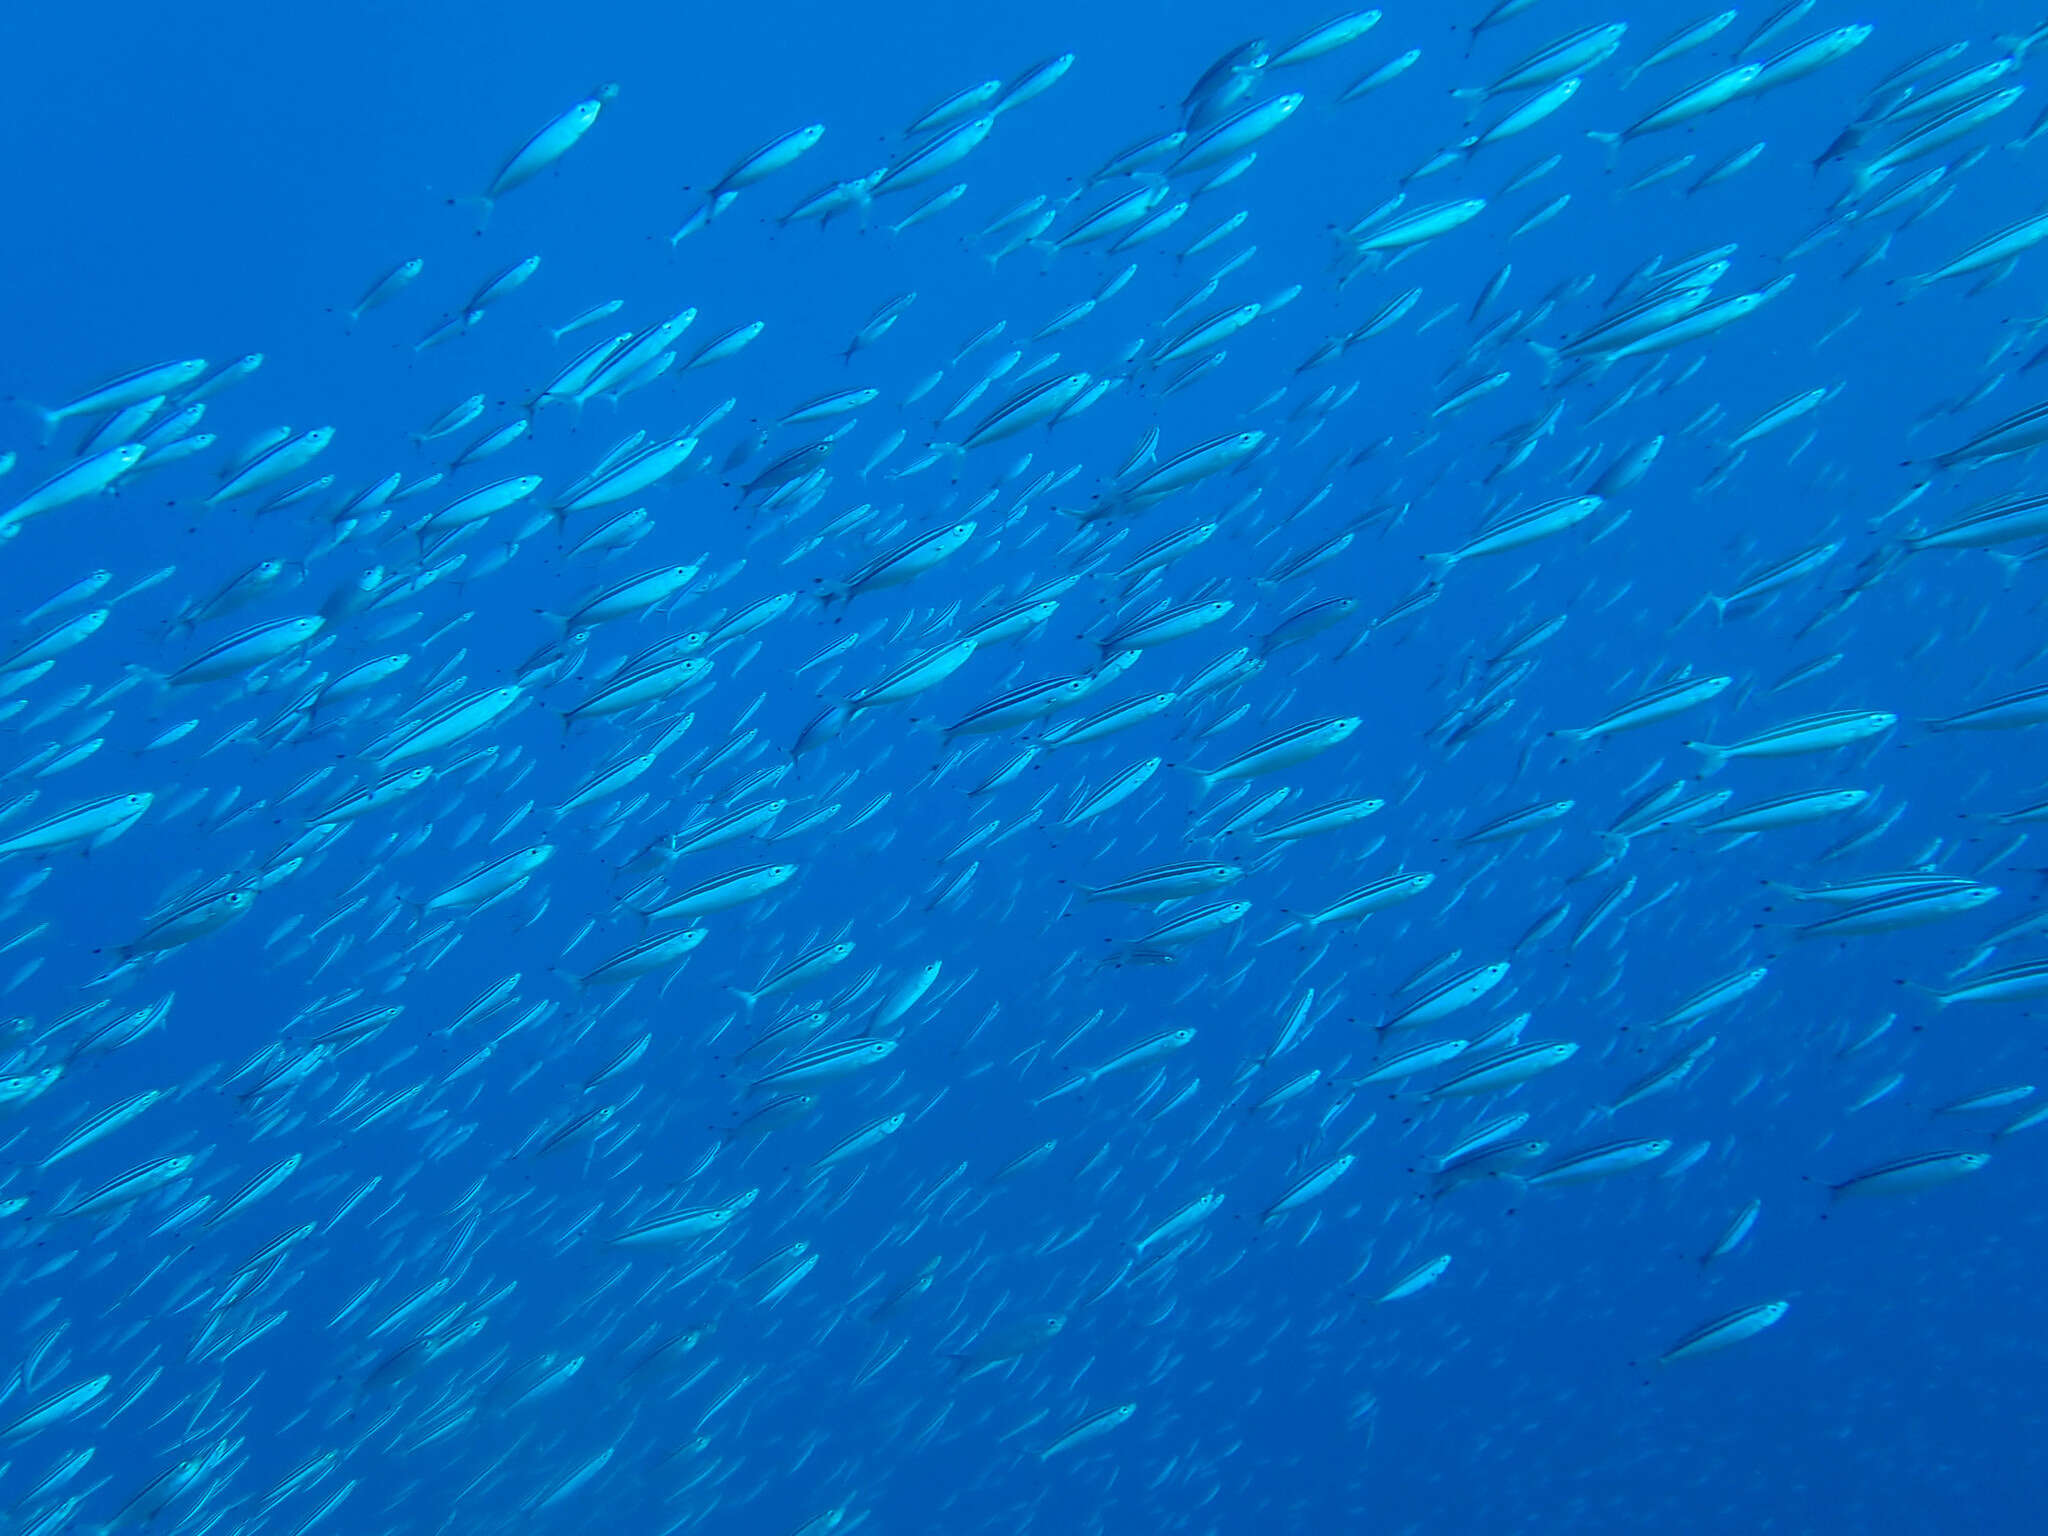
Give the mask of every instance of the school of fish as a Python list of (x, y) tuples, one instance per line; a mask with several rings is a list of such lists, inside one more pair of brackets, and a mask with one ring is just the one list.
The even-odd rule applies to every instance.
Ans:
[[(1537, 0), (1457, 16), (1359, 10), (1222, 49), (1126, 147), (1053, 137), (1062, 94), (1092, 90), (1085, 48), (893, 106), (906, 128), (880, 157), (813, 122), (695, 167), (687, 204), (627, 210), (680, 291), (707, 244), (889, 242), (930, 287), (1038, 296), (958, 333), (926, 323), (913, 288), (844, 294), (842, 335), (778, 336), (774, 318), (546, 291), (547, 260), (497, 233), (600, 157), (635, 154), (631, 79), (549, 117), (437, 217), (473, 224), (471, 271), (403, 258), (336, 303), (336, 344), (459, 381), (472, 333), (517, 331), (518, 377), (469, 377), (406, 441), (342, 397), (320, 425), (278, 425), (260, 352), (22, 373), (0, 501), (14, 612), (0, 647), (0, 985), (0, 1506), (13, 1533), (689, 1530), (1063, 1529), (1055, 1488), (1115, 1481), (1119, 1528), (1195, 1528), (1253, 1404), (1216, 1399), (1191, 1353), (1261, 1358), (1309, 1324), (1262, 1306), (1259, 1272), (1327, 1262), (1342, 1345), (1302, 1353), (1351, 1402), (1359, 1442), (1513, 1227), (1559, 1243), (1657, 1211), (1692, 1233), (1689, 1265), (1658, 1280), (1669, 1329), (1609, 1344), (1646, 1376), (1793, 1336), (1801, 1275), (1769, 1254), (1770, 1230), (2031, 1165), (2048, 1101), (1940, 1042), (2018, 1037), (2048, 992), (2048, 894), (2024, 849), (2048, 796), (2015, 745), (2048, 720), (2043, 656), (1971, 648), (1985, 613), (2037, 611), (2048, 535), (2048, 321), (2000, 310), (2048, 220), (1987, 221), (1970, 188), (2032, 175), (2047, 114), (2022, 127), (2046, 26), (1906, 52), (1829, 1), (1546, 33)], [(1976, 388), (1924, 402), (1885, 464), (1830, 456), (1877, 332), (1908, 348), (1932, 305), (1985, 363)], [(1429, 121), (1439, 153), (1318, 176), (1327, 262), (1289, 271), (1258, 255), (1272, 165), (1315, 161), (1326, 125), (1379, 112)], [(1829, 1131), (1773, 1180), (1728, 1174), (1735, 1122), (1798, 1085)], [(124, 565), (125, 518), (184, 519), (235, 565)], [(1805, 223), (1763, 248), (1743, 188), (1775, 163), (1798, 165)], [(780, 345), (775, 394), (725, 398), (718, 367)], [(1041, 136), (1037, 181), (980, 179), (992, 146)], [(978, 1505), (973, 1489), (1023, 1458), (1044, 1503)], [(1468, 84), (1450, 97), (1412, 89), (1419, 59), (1448, 48)], [(1847, 975), (1883, 977), (1891, 1006), (1825, 1011)], [(1757, 127), (1780, 90), (1825, 130)], [(937, 1499), (909, 1471), (937, 1453), (959, 1470)]]

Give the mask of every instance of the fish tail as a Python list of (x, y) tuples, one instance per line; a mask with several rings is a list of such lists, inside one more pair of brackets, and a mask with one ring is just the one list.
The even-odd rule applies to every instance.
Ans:
[(1948, 979), (1953, 980), (1972, 973), (1982, 967), (1996, 954), (1997, 948), (1996, 944), (1987, 944), (1980, 947), (1960, 965), (1948, 972)]
[(2029, 51), (2042, 38), (2043, 32), (2037, 31), (2024, 34), (1999, 34), (1995, 39), (1995, 46), (2005, 51), (2015, 64), (2023, 63)]
[(1709, 594), (1704, 601), (1712, 605), (1715, 615), (1715, 623), (1717, 628), (1725, 624), (1728, 610), (1734, 599)]
[(26, 400), (16, 400), (23, 408), (37, 417), (40, 426), (39, 439), (39, 446), (48, 446), (63, 419), (60, 413)]
[(716, 201), (708, 201), (705, 205), (690, 216), (668, 239), (672, 250), (682, 241), (708, 225), (721, 210)]
[(1718, 772), (1729, 759), (1726, 751), (1714, 745), (1696, 741), (1689, 741), (1684, 744), (1690, 749), (1703, 754), (1704, 760), (1697, 776), (1702, 779)]

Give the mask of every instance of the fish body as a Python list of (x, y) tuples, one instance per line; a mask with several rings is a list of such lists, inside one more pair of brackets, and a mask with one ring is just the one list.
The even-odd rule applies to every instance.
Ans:
[(1659, 1356), (1659, 1363), (1668, 1365), (1723, 1349), (1753, 1337), (1780, 1321), (1789, 1309), (1789, 1302), (1771, 1301), (1743, 1308), (1715, 1319), (1687, 1333)]

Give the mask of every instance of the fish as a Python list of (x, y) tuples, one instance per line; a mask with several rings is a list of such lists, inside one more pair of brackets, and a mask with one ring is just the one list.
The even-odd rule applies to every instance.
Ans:
[(1883, 711), (1837, 711), (1786, 723), (1731, 744), (1719, 746), (1701, 742), (1687, 742), (1689, 748), (1704, 755), (1700, 771), (1702, 777), (1715, 772), (1733, 759), (1785, 757), (1848, 747), (1884, 734), (1897, 724), (1897, 715)]
[(580, 100), (538, 129), (503, 163), (478, 200), (486, 218), (497, 200), (546, 171), (570, 151), (594, 126), (606, 102), (615, 96), (617, 87), (607, 86), (591, 97)]
[(1660, 1354), (1658, 1358), (1660, 1364), (1668, 1365), (1720, 1350), (1751, 1338), (1779, 1322), (1789, 1310), (1789, 1302), (1777, 1300), (1752, 1305), (1714, 1319), (1688, 1332)]
[(1442, 1254), (1425, 1261), (1406, 1272), (1375, 1298), (1375, 1305), (1383, 1305), (1410, 1297), (1435, 1284), (1448, 1269), (1452, 1260), (1452, 1255)]
[(1835, 1200), (1917, 1193), (1940, 1186), (1982, 1170), (1990, 1161), (1990, 1154), (1976, 1151), (1934, 1151), (1896, 1159), (1858, 1172), (1829, 1187)]
[(1642, 1167), (1668, 1153), (1674, 1144), (1666, 1138), (1639, 1138), (1601, 1144), (1569, 1154), (1529, 1175), (1526, 1182), (1535, 1188), (1584, 1183), (1606, 1178)]
[(1714, 111), (1747, 94), (1753, 93), (1764, 70), (1763, 63), (1752, 61), (1732, 66), (1675, 94), (1618, 133), (1595, 130), (1591, 135), (1614, 147), (1645, 135), (1681, 126)]

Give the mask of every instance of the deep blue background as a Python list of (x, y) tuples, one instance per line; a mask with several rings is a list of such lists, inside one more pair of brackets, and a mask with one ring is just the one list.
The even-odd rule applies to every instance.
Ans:
[[(338, 1518), (368, 1527), (783, 1530), (841, 1504), (882, 1529), (2034, 1530), (2042, 1464), (2034, 1132), (2000, 1143), (1985, 1174), (1919, 1199), (1827, 1210), (1826, 1185), (1883, 1159), (1940, 1146), (1989, 1147), (1994, 1120), (1931, 1121), (1960, 1095), (2040, 1073), (2037, 1018), (2020, 1006), (1936, 1011), (1901, 981), (1931, 984), (2038, 899), (2034, 853), (1964, 815), (2036, 798), (2042, 779), (2026, 735), (1931, 735), (1916, 723), (2039, 679), (2040, 575), (1978, 557), (1919, 556), (1806, 641), (1794, 636), (1906, 518), (1876, 524), (1926, 467), (1905, 466), (2034, 401), (2007, 336), (2042, 311), (2039, 256), (1976, 296), (1960, 281), (1907, 301), (1900, 281), (2035, 208), (2040, 149), (2005, 149), (2039, 108), (2031, 88), (1933, 217), (1896, 233), (1889, 260), (1844, 276), (1877, 235), (1855, 229), (1787, 267), (1846, 177), (1808, 164), (1893, 66), (1958, 37), (1975, 64), (2019, 8), (1822, 5), (1786, 39), (1863, 19), (1877, 28), (1856, 54), (1763, 100), (1624, 147), (1614, 164), (1580, 134), (1623, 125), (1726, 61), (1759, 16), (1623, 92), (1624, 71), (1699, 8), (1640, 7), (1567, 111), (1459, 171), (1417, 184), (1410, 204), (1489, 196), (1552, 149), (1567, 163), (1391, 271), (1336, 289), (1328, 235), (1467, 128), (1450, 92), (1613, 10), (1553, 0), (1486, 36), (1397, 8), (1365, 40), (1270, 84), (1310, 97), (1232, 187), (1136, 258), (1140, 278), (1081, 327), (1030, 348), (1026, 337), (1127, 260), (1087, 247), (991, 272), (963, 239), (1035, 192), (1061, 194), (1112, 152), (1171, 125), (1184, 89), (1221, 50), (1262, 30), (1277, 42), (1325, 13), (1291, 5), (363, 7), (341, 18), (220, 4), (0, 18), (0, 83), (11, 123), (0, 391), (46, 402), (148, 360), (263, 351), (252, 380), (209, 408), (225, 445), (271, 424), (337, 428), (321, 466), (347, 487), (441, 463), (407, 438), (450, 403), (483, 390), (485, 426), (558, 366), (544, 327), (616, 295), (625, 326), (698, 305), (683, 351), (753, 318), (768, 330), (752, 350), (705, 373), (540, 421), (529, 443), (469, 472), (540, 473), (558, 491), (630, 429), (675, 432), (729, 394), (741, 404), (708, 447), (830, 388), (872, 384), (894, 401), (994, 318), (1010, 328), (911, 411), (876, 410), (836, 458), (823, 508), (792, 530), (737, 511), (714, 471), (647, 498), (658, 532), (628, 557), (569, 564), (544, 534), (471, 585), (430, 588), (400, 639), (359, 620), (320, 659), (332, 671), (474, 616), (431, 654), (414, 656), (395, 709), (461, 645), (471, 687), (503, 681), (602, 582), (671, 558), (743, 572), (714, 596), (598, 637), (597, 658), (730, 605), (834, 579), (874, 552), (854, 538), (782, 565), (798, 539), (862, 498), (902, 507), (908, 529), (936, 523), (1024, 455), (1087, 472), (1055, 502), (1078, 507), (1148, 424), (1171, 451), (1251, 421), (1281, 445), (1253, 473), (1204, 487), (1138, 521), (1121, 550), (1214, 515), (1260, 482), (1252, 507), (1163, 589), (1231, 581), (1233, 623), (1152, 655), (1100, 702), (1181, 682), (1309, 597), (1351, 595), (1379, 613), (1491, 507), (1492, 441), (1553, 397), (1524, 347), (1482, 370), (1510, 368), (1508, 388), (1424, 430), (1473, 333), (1466, 311), (1510, 259), (1497, 310), (1595, 273), (1592, 290), (1541, 328), (1556, 343), (1648, 257), (1738, 243), (1724, 292), (1799, 280), (1751, 322), (1670, 360), (1668, 392), (1585, 424), (1634, 366), (1568, 388), (1562, 424), (1512, 484), (1526, 499), (1576, 490), (1563, 467), (1583, 445), (1668, 444), (1618, 529), (1454, 572), (1444, 596), (1339, 662), (1338, 637), (1282, 653), (1241, 697), (1253, 718), (1208, 742), (1215, 704), (1052, 757), (990, 804), (958, 794), (1000, 758), (1000, 741), (933, 785), (934, 721), (1097, 658), (1082, 634), (1110, 609), (1093, 579), (1023, 649), (981, 658), (929, 700), (877, 714), (773, 792), (845, 818), (887, 790), (891, 804), (850, 836), (721, 849), (689, 876), (786, 855), (805, 865), (786, 900), (708, 919), (712, 939), (661, 995), (585, 1007), (552, 975), (638, 935), (606, 866), (720, 802), (743, 768), (679, 772), (717, 745), (764, 694), (747, 762), (763, 767), (820, 705), (908, 655), (897, 623), (1060, 573), (1067, 525), (1048, 508), (842, 621), (864, 632), (843, 674), (791, 670), (841, 631), (807, 600), (736, 676), (726, 653), (653, 802), (601, 846), (586, 812), (551, 837), (560, 849), (534, 893), (462, 923), (463, 941), (433, 969), (374, 970), (407, 924), (373, 934), (394, 894), (437, 891), (524, 799), (529, 825), (629, 738), (610, 728), (570, 738), (532, 710), (491, 737), (539, 761), (527, 779), (446, 780), (352, 833), (245, 922), (168, 960), (121, 1000), (169, 991), (170, 1027), (113, 1056), (70, 1063), (64, 1082), (11, 1123), (1, 1194), (33, 1197), (5, 1255), (9, 1356), (65, 1323), (30, 1396), (112, 1372), (116, 1399), (163, 1366), (147, 1397), (110, 1425), (91, 1418), (0, 1449), (0, 1507), (12, 1509), (54, 1460), (96, 1452), (90, 1522), (179, 1457), (240, 1435), (205, 1501), (174, 1507), (197, 1528), (330, 1446), (360, 1485)], [(1636, 1134), (1713, 1144), (1683, 1177), (1418, 1200), (1420, 1161), (1477, 1117), (1365, 1093), (1318, 1135), (1327, 1088), (1268, 1120), (1227, 1105), (1305, 985), (1319, 1021), (1245, 1091), (1355, 1070), (1402, 979), (1447, 951), (1495, 960), (1560, 895), (1575, 903), (1564, 930), (1454, 1031), (1534, 1009), (1529, 1036), (1581, 1043), (1579, 1057), (1510, 1101), (1558, 1148)], [(1207, 848), (1190, 779), (1166, 772), (1117, 815), (1082, 830), (1023, 830), (979, 858), (969, 898), (931, 914), (938, 859), (974, 827), (1143, 758), (1211, 765), (1272, 728), (1355, 712), (1366, 726), (1340, 751), (1292, 774), (1300, 807), (1343, 794), (1385, 794), (1380, 816), (1241, 886), (1244, 932), (1188, 949), (1175, 969), (1095, 970), (1111, 941), (1146, 931), (1143, 911), (1066, 905), (1087, 884)], [(889, 1066), (829, 1089), (813, 1122), (680, 1188), (684, 1204), (761, 1188), (721, 1279), (663, 1285), (664, 1264), (606, 1248), (694, 1168), (739, 1101), (728, 987), (843, 931), (887, 985), (927, 959), (961, 990), (926, 1004)], [(63, 688), (183, 660), (162, 626), (182, 598), (312, 547), (324, 520), (199, 508), (211, 471), (186, 465), (31, 525), (4, 553), (9, 606), (24, 608), (92, 568), (179, 571), (69, 656), (5, 728), (24, 760), (65, 724), (22, 725)], [(1185, 396), (1131, 387), (1049, 438), (1034, 433), (901, 483), (854, 473), (896, 424), (932, 437), (930, 419), (1005, 345), (1099, 373), (1235, 248), (1259, 253), (1212, 303), (1301, 294)], [(1906, 724), (1877, 749), (1725, 771), (1738, 801), (1838, 782), (1905, 813), (1873, 850), (1816, 863), (1838, 826), (1773, 834), (1733, 850), (1681, 835), (1586, 884), (1567, 883), (1640, 786), (1694, 770), (1685, 739), (1726, 740), (1825, 707), (1895, 710)], [(157, 901), (196, 879), (259, 868), (298, 806), (208, 834), (201, 812), (64, 859), (0, 933), (51, 923), (5, 1005), (25, 1063), (63, 1059), (64, 1038), (38, 1040)], [(144, 786), (273, 800), (375, 728), (275, 751), (202, 749), (277, 709), (225, 686), (126, 695), (91, 763), (48, 783), (34, 813)], [(827, 180), (884, 164), (905, 123), (959, 85), (1077, 53), (1073, 71), (958, 171), (854, 221), (776, 229), (774, 217)], [(1799, 942), (1764, 881), (1809, 882), (1996, 855), (2004, 897), (1963, 922), (1847, 945)], [(45, 1221), (71, 1178), (95, 1184), (148, 1157), (209, 1148), (201, 1186), (222, 1198), (291, 1150), (294, 1181), (229, 1229), (150, 1237), (161, 1207), (98, 1236)], [(224, 1074), (345, 984), (390, 990), (406, 1013), (326, 1071), (280, 1124), (236, 1107)], [(382, 1347), (328, 1320), (368, 1280), (367, 1315), (443, 1272), (455, 1281), (436, 1307), (519, 1288), (450, 1362), (365, 1403), (356, 1384)], [(322, 1222), (366, 1176), (384, 1184), (335, 1228), (308, 1240), (262, 1305), (289, 1314), (221, 1368), (184, 1357), (214, 1293), (250, 1252), (301, 1221)], [(1700, 1027), (1719, 1039), (1692, 1083), (1608, 1120), (1599, 1107), (1676, 1044), (1642, 1026), (1708, 980), (1769, 963), (1768, 986)], [(1513, 713), (1456, 753), (1424, 737), (1460, 698), (1467, 667), (1523, 622), (1569, 608)], [(1710, 711), (1568, 755), (1548, 733), (1686, 665), (1738, 683)], [(607, 80), (621, 87), (589, 138), (476, 232), (465, 207), (505, 155), (551, 114)], [(429, 1033), (508, 970), (560, 1000), (485, 1071), (440, 1081), (480, 1041)], [(809, 120), (828, 125), (820, 148), (672, 252), (666, 237), (725, 166)], [(1227, 1193), (1202, 1246), (1167, 1270), (1082, 1312), (1124, 1243), (1206, 1188)], [(1064, 1075), (1052, 1048), (1100, 1011), (1065, 1070), (1180, 1024), (1201, 1032), (1155, 1088), (1143, 1074), (1034, 1109)], [(1424, 899), (1322, 945), (1268, 937), (1314, 906), (1397, 866), (1439, 875)], [(642, 1030), (656, 1042), (643, 1064), (607, 1087), (628, 1130), (601, 1151), (506, 1159), (601, 1096), (583, 1080)], [(992, 1316), (1074, 1313), (1059, 1341), (1011, 1373), (960, 1381), (945, 1359)], [(1832, 537), (1844, 552), (1757, 617), (1680, 620), (1758, 563)], [(1712, 1360), (1659, 1370), (1649, 1363), (1683, 1331), (1755, 1301), (1788, 1299), (1786, 1321)], [(1319, 342), (1420, 283), (1425, 298), (1391, 334), (1294, 383), (1278, 410), (1246, 417)], [(1345, 557), (1277, 592), (1242, 579), (1377, 504), (1410, 504)], [(469, 336), (423, 355), (411, 345), (488, 274), (537, 251), (541, 273)], [(34, 1164), (79, 1116), (145, 1087), (189, 1089), (51, 1174)], [(365, 872), (355, 949), (333, 970), (264, 942), (290, 914), (325, 920)], [(1762, 409), (1820, 384), (1845, 386), (1806, 424), (1764, 440), (1725, 486), (1694, 491)], [(943, 1256), (934, 1291), (896, 1325), (911, 1341), (874, 1381), (848, 1384), (883, 1336), (864, 1314), (930, 1256)], [(894, 1109), (913, 1121), (865, 1166), (806, 1199), (800, 1173), (839, 1136)], [(1345, 1145), (1360, 1156), (1320, 1211), (1262, 1231), (1257, 1217), (1296, 1172)], [(1556, 839), (1461, 851), (1454, 842), (1492, 816), (1539, 798), (1578, 802)], [(207, 636), (298, 611), (403, 541), (316, 561), (302, 584)], [(643, 1330), (715, 1324), (692, 1362), (656, 1384), (626, 1371)], [(1081, 1414), (1129, 1399), (1139, 1414), (1111, 1440), (1042, 1465), (1027, 1454)], [(784, 1243), (824, 1255), (786, 1302), (728, 1284)], [(1638, 875), (1641, 919), (1566, 951), (1593, 893)], [(510, 1371), (550, 1352), (590, 1359), (570, 1388), (507, 1408)], [(1941, 483), (1912, 514), (1943, 521), (1969, 500), (2026, 483), (2024, 466)], [(412, 254), (428, 273), (346, 335), (344, 311), (377, 274)], [(1757, 1237), (1705, 1278), (1695, 1262), (1745, 1200), (1762, 1197)], [(1383, 94), (1332, 106), (1346, 83), (1410, 45), (1424, 61)], [(876, 350), (841, 364), (845, 341), (886, 297), (918, 301)], [(1357, 381), (1357, 398), (1307, 440), (1286, 417), (1322, 385)], [(24, 452), (0, 501), (61, 463), (16, 415), (0, 445)], [(1045, 1168), (955, 1206), (957, 1190), (1056, 1137)], [(422, 1097), (356, 1135), (348, 1097), (426, 1083)], [(971, 191), (955, 209), (892, 240), (881, 227), (956, 179)], [(1409, 1264), (1449, 1251), (1444, 1279), (1403, 1303), (1370, 1303)], [(1733, 184), (1683, 195), (1722, 156), (1758, 138), (1771, 147)], [(580, 1460), (618, 1447), (574, 1500), (521, 1516)], [(1171, 254), (1220, 218), (1252, 210), (1243, 237), (1179, 264)], [(451, 1214), (482, 1180), (479, 1234), (444, 1268)], [(1632, 195), (1620, 190), (1666, 156), (1695, 153), (1687, 174)], [(202, 727), (175, 751), (137, 760), (131, 749), (196, 714)], [(477, 1416), (424, 1450), (411, 1447), (441, 1410), (473, 1401)], [(1816, 684), (1761, 691), (1797, 661), (1846, 659)], [(673, 1461), (721, 1385), (759, 1376)], [(1507, 246), (1528, 212), (1569, 191), (1567, 212)], [(1943, 409), (2001, 370), (2012, 376), (1965, 417)], [(1837, 1048), (1879, 1015), (1899, 1022), (1844, 1061)], [(302, 1494), (259, 1527), (284, 1531), (318, 1506)], [(1906, 1077), (1872, 1108), (1848, 1108), (1889, 1073)]]

